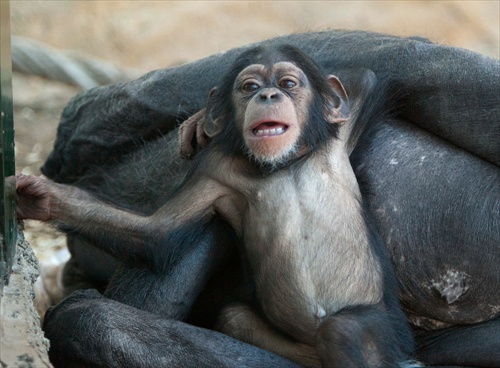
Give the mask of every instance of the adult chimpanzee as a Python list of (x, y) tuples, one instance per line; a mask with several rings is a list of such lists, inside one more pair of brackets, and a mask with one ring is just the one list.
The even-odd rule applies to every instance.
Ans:
[[(379, 121), (363, 135), (351, 158), (358, 179), (396, 269), (403, 305), (412, 322), (422, 327), (416, 329), (418, 358), (429, 364), (499, 366), (498, 286), (500, 181), (499, 108), (500, 72), (497, 61), (464, 50), (435, 45), (421, 39), (405, 39), (363, 32), (329, 31), (321, 33), (302, 34), (266, 41), (265, 45), (291, 43), (299, 46), (330, 72), (341, 69), (367, 67), (378, 73), (390, 72), (396, 76), (402, 92), (407, 94), (406, 102), (394, 121)], [(199, 314), (216, 315), (210, 306), (231, 301), (229, 290), (241, 292), (238, 268), (218, 252), (221, 234), (231, 235), (229, 230), (212, 232), (223, 225), (216, 222), (208, 227), (203, 241), (189, 249), (190, 258), (167, 275), (155, 274), (139, 269), (125, 269), (113, 281), (115, 286), (106, 292), (109, 297), (137, 307), (133, 308), (90, 292), (76, 294), (63, 302), (46, 317), (45, 330), (52, 343), (51, 357), (61, 364), (96, 366), (157, 366), (170, 362), (180, 365), (276, 366), (289, 364), (265, 352), (234, 341), (214, 332), (198, 329), (173, 320), (186, 317), (198, 293), (204, 288), (189, 318), (194, 323), (210, 326)], [(94, 190), (108, 200), (143, 213), (152, 213), (187, 169), (168, 156), (176, 142), (161, 136), (190, 113), (200, 109), (217, 76), (242, 50), (232, 51), (181, 67), (154, 72), (129, 83), (91, 90), (77, 96), (68, 106), (63, 114), (54, 151), (43, 168), (44, 173), (57, 181), (78, 184)], [(70, 238), (74, 261), (87, 278), (96, 270), (95, 250), (75, 233)], [(208, 270), (221, 264), (226, 266), (205, 284)], [(350, 81), (341, 77), (350, 96)], [(171, 172), (178, 174), (165, 181)], [(122, 349), (110, 350), (111, 345)]]
[(412, 338), (397, 300), (395, 279), (384, 249), (373, 226), (368, 224), (357, 183), (348, 158), (360, 125), (377, 117), (382, 104), (383, 89), (372, 93), (373, 73), (365, 72), (364, 91), (353, 105), (357, 111), (350, 117), (347, 95), (338, 77), (325, 75), (313, 61), (295, 48), (285, 45), (276, 49), (254, 48), (242, 54), (211, 95), (204, 120), (204, 130), (214, 139), (210, 149), (198, 158), (194, 168), (172, 198), (150, 216), (140, 216), (108, 206), (78, 189), (50, 183), (34, 177), (18, 176), (19, 211), (20, 217), (53, 221), (94, 241), (101, 249), (136, 267), (139, 260), (155, 272), (164, 272), (173, 266), (167, 259), (179, 254), (178, 243), (186, 244), (193, 234), (202, 233), (205, 225), (217, 214), (230, 224), (243, 243), (261, 315), (244, 304), (227, 307), (222, 313), (219, 326), (223, 332), (309, 366), (395, 367), (411, 358), (413, 353)]

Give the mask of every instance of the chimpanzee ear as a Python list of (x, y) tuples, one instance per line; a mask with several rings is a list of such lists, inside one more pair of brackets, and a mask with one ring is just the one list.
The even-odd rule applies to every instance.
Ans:
[(212, 115), (210, 99), (215, 95), (217, 91), (217, 87), (213, 87), (209, 94), (209, 100), (204, 121), (204, 131), (206, 135), (210, 138), (214, 137), (222, 131), (223, 125), (219, 116), (215, 118)]
[(327, 117), (330, 123), (342, 123), (348, 120), (350, 116), (350, 111), (348, 101), (348, 97), (346, 92), (342, 84), (338, 78), (333, 75), (328, 75), (328, 83), (331, 87), (334, 93), (333, 97), (329, 98), (331, 105), (327, 114)]

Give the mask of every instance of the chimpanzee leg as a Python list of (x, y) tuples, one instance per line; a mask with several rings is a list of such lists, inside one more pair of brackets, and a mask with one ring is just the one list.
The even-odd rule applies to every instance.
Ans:
[(498, 318), (482, 323), (448, 328), (437, 331), (421, 331), (416, 334), (417, 349), (418, 359), (429, 365), (455, 365), (481, 367), (500, 367), (500, 318)]
[(399, 363), (406, 361), (410, 358), (400, 349), (401, 343), (398, 339), (400, 338), (395, 330), (395, 325), (392, 321), (389, 314), (382, 305), (361, 305), (344, 309), (324, 320), (319, 327), (316, 336), (317, 350), (323, 367), (400, 367)]
[(166, 319), (154, 314), (134, 308), (102, 296), (94, 290), (85, 290), (74, 293), (48, 312), (44, 324), (44, 332), (51, 342), (49, 354), (51, 361), (55, 367), (66, 367), (77, 368), (81, 367), (104, 368), (124, 367), (131, 368), (186, 367), (298, 367), (298, 365), (258, 348), (248, 345), (216, 332), (194, 327), (179, 321)]
[(268, 322), (261, 317), (252, 307), (246, 304), (236, 303), (227, 306), (221, 311), (216, 328), (218, 330), (241, 341), (246, 342), (300, 363), (308, 367), (317, 367), (321, 366), (315, 347), (294, 341), (277, 330)]
[(212, 272), (216, 268), (225, 260), (229, 252), (234, 245), (231, 229), (219, 219), (215, 219), (208, 227), (195, 238), (191, 239), (192, 243), (180, 249), (179, 253), (174, 255), (177, 260), (170, 262), (171, 266), (166, 273), (161, 273), (142, 268), (136, 268), (121, 266), (114, 276), (105, 292), (105, 296), (142, 310), (148, 311), (169, 319), (184, 320), (190, 312), (193, 304), (204, 287)]

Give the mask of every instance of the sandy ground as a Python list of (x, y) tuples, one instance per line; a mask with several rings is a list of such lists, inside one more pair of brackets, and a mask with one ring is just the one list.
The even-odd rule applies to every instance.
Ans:
[[(497, 58), (500, 53), (500, 1), (276, 1), (224, 1), (11, 1), (12, 33), (41, 41), (59, 49), (68, 49), (108, 61), (137, 75), (152, 70), (186, 62), (237, 46), (288, 33), (321, 30), (330, 28), (370, 30), (404, 36), (417, 35), (426, 37), (437, 43), (463, 47)], [(17, 170), (26, 173), (39, 174), (39, 168), (51, 150), (60, 112), (71, 96), (78, 92), (78, 88), (15, 73), (13, 82), (15, 111)], [(35, 222), (26, 222), (26, 238), (34, 247), (37, 257), (46, 263), (57, 263), (66, 258), (64, 238), (47, 227)]]

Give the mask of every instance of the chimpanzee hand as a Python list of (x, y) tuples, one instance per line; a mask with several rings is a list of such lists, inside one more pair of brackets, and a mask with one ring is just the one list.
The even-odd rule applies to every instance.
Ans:
[(43, 221), (48, 221), (56, 219), (55, 215), (59, 202), (56, 195), (58, 184), (52, 182), (39, 177), (17, 174), (15, 178), (16, 182), (17, 200), (17, 215), (18, 219), (33, 219)]
[(205, 147), (209, 142), (209, 138), (204, 131), (205, 115), (205, 109), (202, 109), (183, 122), (179, 128), (178, 133), (181, 158), (191, 159), (196, 153), (196, 143), (201, 148)]

